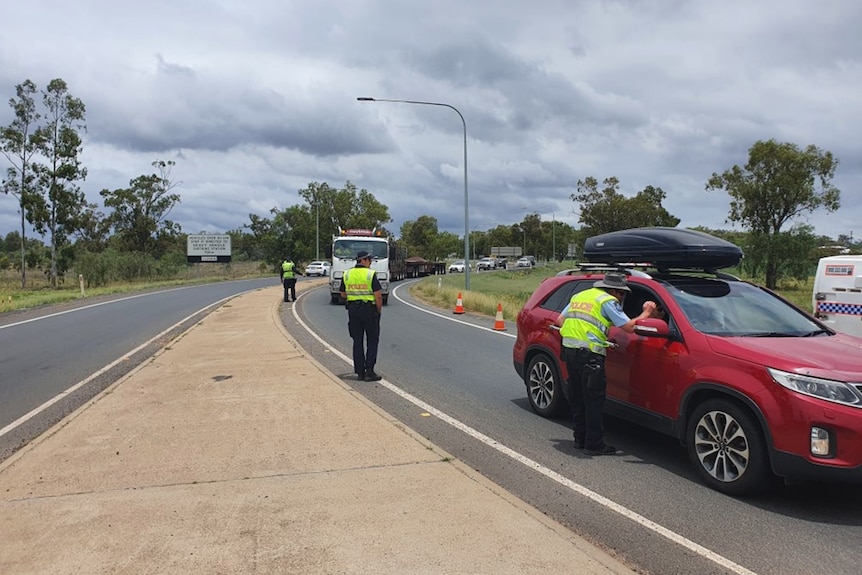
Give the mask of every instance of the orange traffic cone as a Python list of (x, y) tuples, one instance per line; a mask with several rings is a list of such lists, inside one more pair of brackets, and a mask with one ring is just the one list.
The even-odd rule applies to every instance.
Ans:
[(462, 296), (460, 292), (459, 293), (456, 301), (456, 305), (454, 310), (453, 313), (457, 314), (461, 314), (465, 313), (462, 300)]
[(502, 304), (498, 303), (495, 321), (494, 327), (493, 329), (497, 331), (505, 331), (506, 327), (503, 318), (502, 308)]

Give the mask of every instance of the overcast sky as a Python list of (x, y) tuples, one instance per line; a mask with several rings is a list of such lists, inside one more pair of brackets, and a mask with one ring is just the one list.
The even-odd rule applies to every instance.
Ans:
[[(248, 224), (250, 213), (269, 217), (269, 209), (301, 203), (297, 191), (315, 180), (340, 188), (349, 180), (390, 208), (390, 230), (426, 214), (437, 218), (439, 229), (464, 234), (463, 126), (456, 112), (444, 107), (357, 101), (358, 96), (438, 102), (456, 107), (466, 120), (470, 228), (480, 230), (521, 221), (530, 212), (579, 226), (577, 207), (570, 199), (579, 179), (617, 176), (627, 197), (652, 184), (666, 191), (665, 209), (682, 220), (680, 225), (729, 229), (727, 193), (703, 190), (709, 175), (746, 163), (750, 146), (758, 140), (774, 139), (831, 151), (841, 161), (833, 183), (842, 191), (840, 211), (829, 215), (821, 209), (807, 220), (823, 235), (862, 234), (862, 3), (850, 0), (594, 0), (469, 1), (359, 0), (75, 0), (4, 1), (0, 21), (0, 125), (10, 124), (15, 86), (30, 78), (42, 90), (52, 78), (62, 78), (87, 107), (83, 161), (90, 174), (82, 186), (90, 201), (101, 203), (100, 190), (127, 187), (132, 178), (153, 172), (152, 161), (173, 159), (182, 202), (170, 215), (187, 233), (222, 232)], [(0, 195), (0, 235), (19, 228), (16, 199)]]

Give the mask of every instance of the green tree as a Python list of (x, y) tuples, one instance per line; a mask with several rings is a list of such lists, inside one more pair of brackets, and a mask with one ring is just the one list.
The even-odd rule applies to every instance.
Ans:
[(407, 247), (409, 256), (419, 256), (429, 259), (433, 259), (434, 245), (438, 235), (438, 223), (436, 218), (427, 215), (423, 215), (418, 217), (415, 221), (409, 220), (404, 222), (400, 229), (401, 234), (400, 237)]
[(111, 221), (107, 218), (103, 212), (99, 211), (97, 204), (86, 204), (78, 215), (78, 220), (74, 230), (75, 239), (74, 246), (79, 251), (87, 251), (91, 253), (99, 253), (107, 249), (111, 235)]
[(463, 252), (463, 238), (462, 238), (450, 232), (443, 232), (439, 233), (434, 240), (431, 247), (431, 261), (441, 261), (453, 254), (458, 254)]
[(381, 203), (366, 189), (357, 189), (355, 185), (348, 181), (343, 188), (339, 189), (335, 194), (333, 218), (336, 223), (342, 228), (376, 229), (384, 235), (390, 235), (384, 225), (392, 221), (388, 211), (388, 207)]
[[(274, 270), (279, 260), (289, 254), (286, 247), (282, 246), (281, 238), (277, 231), (283, 229), (284, 226), (277, 226), (272, 219), (259, 216), (255, 214), (249, 214), (250, 223), (245, 225), (250, 231), (258, 248), (262, 255), (262, 259), (271, 265)], [(276, 216), (279, 212), (274, 207), (271, 211)]]
[(338, 234), (339, 228), (375, 229), (385, 236), (391, 235), (384, 225), (391, 221), (387, 206), (380, 203), (368, 190), (358, 188), (348, 180), (343, 188), (337, 190), (326, 183), (312, 182), (298, 193), (304, 199), (306, 204), (302, 209), (306, 217), (290, 222), (294, 227), (293, 232), (297, 246), (306, 246), (302, 256), (294, 255), (305, 261), (318, 258), (318, 244), (320, 253), (325, 253), (325, 246), (331, 244), (332, 237)]
[(180, 196), (171, 191), (182, 183), (170, 180), (170, 172), (176, 162), (155, 161), (151, 164), (158, 170), (159, 174), (143, 175), (131, 180), (129, 188), (101, 191), (105, 206), (113, 210), (108, 219), (121, 249), (149, 255), (157, 258), (170, 249), (175, 243), (176, 236), (181, 232), (180, 226), (167, 218), (173, 207), (181, 201)]
[(79, 131), (85, 130), (84, 120), (85, 108), (83, 103), (69, 94), (66, 83), (61, 79), (53, 79), (43, 93), (43, 103), (46, 110), (47, 123), (40, 128), (40, 150), (47, 163), (41, 167), (31, 210), (31, 221), (37, 231), (43, 235), (47, 232), (50, 237), (50, 252), (51, 256), (50, 277), (51, 285), (56, 287), (58, 271), (58, 248), (66, 245), (74, 228), (80, 224), (79, 217), (87, 205), (85, 197), (76, 183), (86, 178), (87, 170), (81, 164), (79, 156), (82, 150), (82, 142)]
[(531, 255), (536, 256), (543, 251), (544, 242), (543, 225), (541, 217), (538, 213), (530, 213), (525, 216), (520, 224), (513, 226), (512, 246), (521, 246), (523, 251), (523, 255)]
[(3, 192), (18, 198), (21, 229), (20, 241), (21, 263), (21, 286), (26, 289), (26, 253), (27, 243), (25, 222), (29, 220), (29, 210), (35, 194), (33, 189), (38, 167), (32, 159), (40, 150), (42, 134), (38, 127), (41, 115), (37, 109), (35, 97), (37, 90), (36, 85), (28, 79), (16, 86), (16, 98), (10, 98), (9, 103), (14, 112), (14, 117), (11, 123), (0, 130), (0, 149), (11, 165), (7, 168), (6, 177), (0, 184)]
[(232, 257), (239, 261), (261, 261), (265, 259), (254, 234), (245, 232), (241, 229), (236, 229), (226, 232), (231, 238)]
[(314, 225), (313, 234), (313, 242), (308, 242), (314, 246), (314, 253), (308, 260), (321, 258), (326, 251), (326, 246), (331, 242), (331, 238), (337, 234), (337, 225), (334, 211), (335, 197), (337, 190), (331, 187), (327, 183), (311, 182), (305, 189), (299, 190), (299, 194), (306, 202), (310, 218)]
[(570, 196), (572, 200), (580, 205), (580, 223), (584, 224), (583, 230), (587, 237), (624, 229), (657, 226), (676, 227), (681, 221), (670, 213), (661, 205), (667, 194), (660, 188), (648, 186), (633, 197), (627, 198), (619, 192), (619, 180), (615, 177), (606, 178), (602, 183), (604, 186), (600, 191), (598, 181), (591, 176), (577, 182), (577, 192)]
[(390, 235), (383, 224), (391, 221), (387, 207), (376, 200), (372, 194), (365, 189), (359, 190), (349, 180), (344, 188), (336, 189), (326, 183), (314, 182), (297, 192), (305, 201), (304, 205), (293, 205), (283, 209), (275, 207), (270, 210), (271, 218), (249, 214), (250, 223), (243, 226), (250, 230), (250, 242), (254, 243), (263, 260), (274, 267), (288, 254), (295, 262), (305, 262), (323, 257), (331, 244), (333, 236), (338, 235), (340, 228), (375, 229), (384, 236)]
[(782, 231), (774, 238), (760, 232), (747, 233), (738, 243), (745, 255), (740, 267), (751, 277), (764, 277), (770, 262), (777, 262), (778, 267), (776, 271), (777, 278), (791, 277), (802, 281), (815, 273), (817, 259), (816, 255), (817, 242), (810, 225), (798, 224), (786, 231)]
[[(810, 145), (803, 150), (794, 144), (769, 140), (756, 142), (750, 149), (748, 162), (743, 168), (736, 165), (721, 174), (714, 173), (706, 183), (706, 190), (725, 190), (732, 197), (728, 221), (740, 223), (745, 229), (758, 236), (760, 249), (765, 250), (767, 260), (763, 261), (766, 286), (774, 290), (783, 269), (787, 268), (787, 258), (806, 257), (804, 253), (790, 251), (780, 244), (788, 238), (781, 234), (784, 225), (798, 217), (822, 207), (831, 213), (840, 207), (840, 191), (830, 183), (839, 162), (831, 153)], [(805, 242), (793, 242), (801, 250)]]

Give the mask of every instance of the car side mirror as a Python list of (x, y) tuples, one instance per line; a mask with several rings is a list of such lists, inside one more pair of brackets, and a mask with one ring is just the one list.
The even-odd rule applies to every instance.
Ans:
[(645, 318), (636, 320), (634, 327), (634, 333), (641, 336), (650, 337), (669, 338), (669, 326), (664, 320), (655, 318)]

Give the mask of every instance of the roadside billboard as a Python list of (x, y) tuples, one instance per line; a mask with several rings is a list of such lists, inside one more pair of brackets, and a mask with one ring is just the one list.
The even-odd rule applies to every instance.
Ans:
[(226, 263), (231, 261), (231, 239), (229, 235), (206, 234), (199, 234), (195, 235), (189, 235), (187, 239), (187, 261), (190, 263)]

